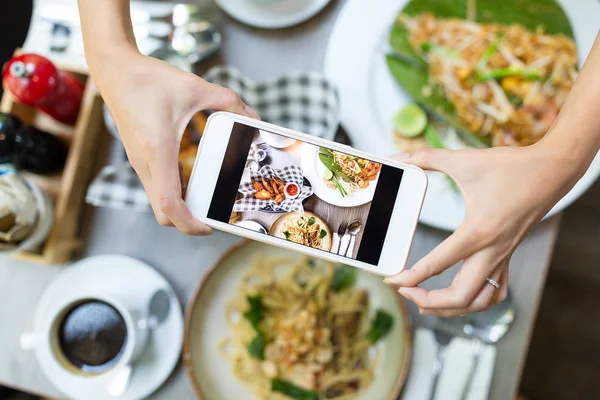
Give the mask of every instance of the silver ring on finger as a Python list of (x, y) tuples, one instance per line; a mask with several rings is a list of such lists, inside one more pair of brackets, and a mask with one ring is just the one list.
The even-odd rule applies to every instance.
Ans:
[(491, 284), (495, 289), (499, 289), (500, 288), (500, 284), (496, 281), (490, 278), (486, 278), (487, 283)]

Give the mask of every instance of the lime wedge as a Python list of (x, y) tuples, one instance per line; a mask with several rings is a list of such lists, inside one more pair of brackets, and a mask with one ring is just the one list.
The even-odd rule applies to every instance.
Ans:
[(331, 170), (327, 169), (323, 172), (323, 179), (327, 180), (331, 180), (333, 177), (333, 172)]
[(401, 136), (410, 138), (415, 137), (422, 133), (427, 124), (427, 116), (423, 109), (416, 104), (413, 103), (406, 106), (397, 113), (394, 119), (394, 127), (397, 134)]

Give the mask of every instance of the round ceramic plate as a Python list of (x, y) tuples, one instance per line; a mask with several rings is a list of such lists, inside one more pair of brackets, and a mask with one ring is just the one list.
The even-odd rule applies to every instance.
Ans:
[[(301, 215), (303, 214), (293, 211), (285, 214), (278, 218), (271, 226), (269, 230), (269, 234), (277, 237), (285, 239), (285, 236), (283, 232), (283, 226), (285, 221), (292, 217)], [(321, 250), (330, 251), (332, 244), (332, 237), (331, 230), (323, 219), (315, 214), (307, 211), (303, 213), (305, 216), (314, 217), (317, 223), (328, 233), (323, 237)]]
[[(303, 257), (297, 253), (257, 242), (242, 241), (223, 255), (206, 275), (187, 306), (184, 348), (184, 363), (196, 393), (201, 400), (255, 400), (254, 395), (244, 384), (235, 378), (229, 361), (221, 357), (217, 344), (228, 335), (229, 329), (225, 319), (226, 304), (235, 297), (240, 279), (251, 265), (249, 261), (258, 255), (278, 257)], [(379, 277), (365, 272), (359, 271), (357, 284), (369, 291), (371, 308), (382, 308), (393, 316), (395, 322), (391, 333), (378, 344), (379, 359), (372, 384), (357, 396), (355, 400), (391, 400), (396, 399), (405, 380), (408, 369), (411, 344), (409, 317), (403, 302), (392, 288), (382, 283)]]
[(331, 0), (215, 0), (218, 5), (228, 14), (241, 22), (251, 26), (271, 29), (289, 27), (305, 21), (311, 18), (324, 8)]
[[(395, 149), (393, 138), (393, 117), (402, 107), (412, 101), (393, 79), (386, 65), (385, 56), (389, 48), (388, 42), (389, 30), (400, 11), (406, 4), (407, 0), (379, 0), (375, 6), (370, 2), (362, 0), (349, 0), (340, 14), (330, 37), (325, 64), (325, 74), (338, 88), (341, 100), (341, 120), (356, 148), (382, 156), (389, 156)], [(465, 214), (465, 207), (461, 196), (453, 190), (444, 176), (438, 173), (429, 173), (429, 187), (420, 218), (422, 223), (445, 230), (455, 230), (461, 223)], [(570, 20), (575, 36), (580, 64), (584, 61), (593, 44), (600, 26), (600, 2), (593, 0), (583, 0), (575, 2), (559, 0)], [(577, 184), (551, 211), (548, 217), (562, 210), (584, 193), (600, 174), (600, 156), (597, 156), (586, 174)]]
[[(146, 398), (163, 384), (175, 367), (180, 357), (183, 338), (183, 319), (180, 304), (173, 290), (165, 279), (151, 267), (138, 260), (123, 256), (106, 255), (87, 258), (71, 266), (50, 283), (39, 301), (34, 320), (34, 328), (45, 326), (48, 318), (53, 318), (68, 301), (93, 297), (94, 293), (103, 294), (108, 290), (115, 296), (135, 296), (141, 299), (149, 299), (156, 290), (163, 289), (170, 295), (171, 307), (167, 319), (150, 333), (147, 345), (139, 360), (135, 363), (129, 386), (123, 395), (113, 399), (125, 400)], [(36, 354), (43, 371), (53, 385), (70, 398), (84, 400), (105, 400), (111, 397), (107, 391), (107, 387), (114, 377), (117, 370), (112, 370), (96, 377), (86, 378), (72, 374), (58, 364), (51, 351), (48, 338), (39, 338), (35, 347)]]
[(320, 161), (318, 147), (311, 145), (303, 145), (302, 149), (301, 162), (302, 169), (305, 176), (309, 181), (313, 188), (314, 194), (324, 201), (335, 206), (346, 207), (356, 207), (367, 203), (373, 200), (374, 195), (379, 175), (376, 180), (370, 181), (367, 188), (358, 190), (343, 197), (338, 190), (329, 188), (324, 182), (322, 177), (326, 169), (325, 165)]

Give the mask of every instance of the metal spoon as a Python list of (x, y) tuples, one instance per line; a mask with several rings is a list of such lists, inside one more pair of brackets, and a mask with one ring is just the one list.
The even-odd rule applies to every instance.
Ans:
[(464, 333), (473, 339), (473, 361), (460, 399), (465, 400), (467, 397), (484, 348), (484, 344), (494, 344), (504, 337), (514, 320), (515, 316), (515, 306), (509, 291), (506, 299), (486, 312), (476, 313), (464, 318), (467, 323), (463, 328)]
[(149, 306), (148, 328), (151, 330), (155, 329), (166, 320), (170, 312), (171, 302), (169, 295), (164, 289), (160, 289), (155, 292), (150, 301)]
[[(353, 252), (353, 249), (357, 234), (361, 231), (362, 227), (362, 225), (357, 219), (349, 224), (346, 233), (351, 235), (349, 236), (351, 236), (347, 246), (345, 250), (341, 255), (347, 256), (348, 250), (351, 248)], [(341, 238), (340, 241), (341, 243)]]
[(176, 28), (173, 32), (171, 42), (155, 50), (150, 56), (167, 62), (185, 71), (189, 72), (193, 72), (193, 65), (205, 59), (216, 52), (221, 46), (222, 38), (215, 25), (208, 21), (193, 21), (185, 25)]
[[(148, 307), (148, 318), (144, 321), (140, 321), (140, 328), (146, 328), (151, 331), (157, 328), (160, 324), (166, 320), (170, 312), (171, 302), (168, 293), (163, 289), (159, 289), (153, 294)], [(131, 363), (122, 368), (115, 378), (111, 382), (107, 388), (110, 395), (114, 397), (120, 397), (125, 393), (129, 385), (133, 371)]]

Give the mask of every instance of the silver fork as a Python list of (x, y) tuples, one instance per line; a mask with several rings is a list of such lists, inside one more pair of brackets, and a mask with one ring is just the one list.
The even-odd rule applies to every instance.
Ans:
[(347, 229), (347, 223), (341, 223), (339, 227), (337, 232), (338, 236), (338, 242), (337, 251), (335, 251), (335, 254), (339, 254), (341, 247), (341, 241)]
[[(434, 362), (434, 366), (433, 370), (434, 374), (431, 389), (430, 396), (430, 400), (434, 400), (440, 376), (444, 365), (447, 347), (453, 338), (455, 336), (447, 330), (440, 327), (439, 325), (434, 328), (434, 335), (438, 345), (438, 349), (436, 354), (436, 358)], [(440, 322), (443, 324), (445, 322)], [(440, 323), (438, 320), (438, 324)]]
[(461, 400), (466, 400), (468, 396), (470, 388), (471, 388), (476, 371), (478, 367), (481, 356), (486, 345), (478, 338), (473, 338), (471, 344), (473, 355), (473, 361), (469, 370), (467, 379), (464, 385), (463, 390), (461, 397)]

